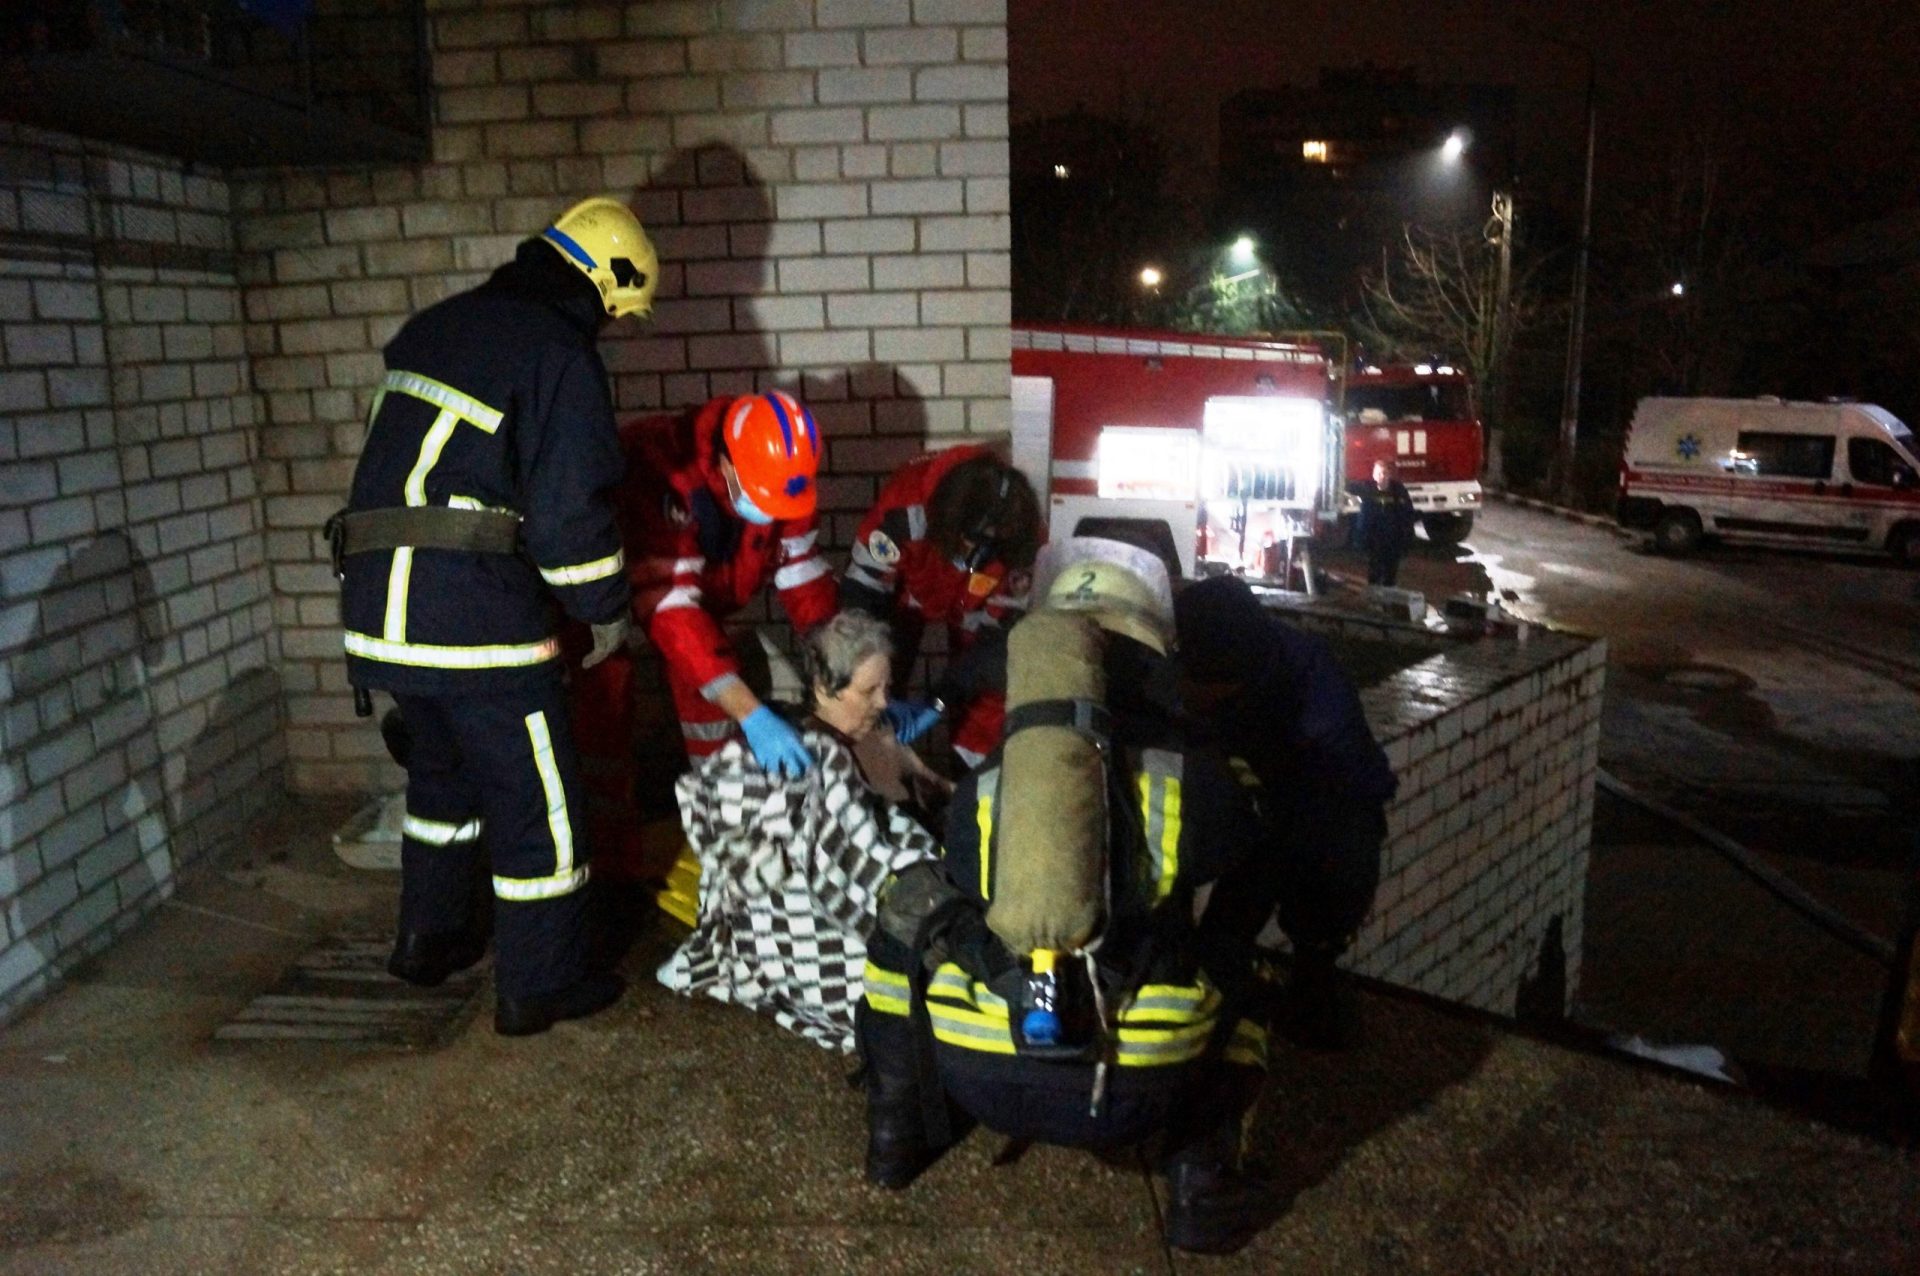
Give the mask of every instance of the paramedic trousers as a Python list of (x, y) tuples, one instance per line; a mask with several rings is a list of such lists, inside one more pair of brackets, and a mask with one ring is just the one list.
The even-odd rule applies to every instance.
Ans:
[(552, 993), (577, 981), (585, 974), (587, 849), (576, 831), (584, 829), (578, 757), (570, 730), (563, 687), (558, 678), (502, 694), (426, 696), (402, 694), (394, 696), (411, 739), (402, 848), (401, 931), (441, 936), (466, 929), (474, 915), (474, 891), (483, 849), (490, 862), (499, 995), (516, 999)]

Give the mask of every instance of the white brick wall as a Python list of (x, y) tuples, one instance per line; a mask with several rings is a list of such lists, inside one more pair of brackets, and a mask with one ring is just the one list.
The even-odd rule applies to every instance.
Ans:
[(410, 311), (477, 281), (568, 202), (606, 190), (628, 199), (656, 237), (664, 262), (655, 327), (610, 337), (604, 349), (622, 413), (684, 407), (714, 395), (777, 385), (800, 390), (829, 426), (825, 526), (839, 549), (886, 469), (932, 443), (1007, 429), (1009, 317), (1005, 9), (1001, 0), (657, 0), (611, 7), (558, 0), (432, 0), (436, 124), (432, 165), (359, 174), (286, 173), (234, 184), (248, 348), (264, 405), (260, 431), (267, 553), (289, 690), (291, 774), (295, 787), (356, 789), (398, 782), (364, 724), (347, 713), (332, 580), (320, 567), (319, 523), (343, 498), (383, 340)]
[(255, 406), (248, 379), (225, 183), (162, 160), (0, 124), (0, 614), (0, 1022), (166, 897), (182, 868), (217, 851), (280, 788), (283, 748), (254, 463)]
[(1566, 978), (1561, 1009), (1570, 1007), (1578, 985), (1606, 653), (1605, 641), (1536, 631), (1525, 644), (1513, 641), (1449, 642), (1412, 628), (1315, 609), (1296, 609), (1286, 617), (1305, 628), (1367, 640), (1417, 643), (1435, 653), (1361, 692), (1366, 714), (1401, 783), (1387, 814), (1389, 831), (1375, 905), (1355, 944), (1350, 964), (1364, 974), (1496, 1013), (1512, 1015), (1523, 984), (1539, 977), (1543, 946), (1556, 919)]

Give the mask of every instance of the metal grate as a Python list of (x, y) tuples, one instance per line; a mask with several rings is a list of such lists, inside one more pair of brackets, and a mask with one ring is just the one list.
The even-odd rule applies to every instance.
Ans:
[(273, 988), (257, 997), (213, 1035), (217, 1042), (259, 1044), (320, 1043), (351, 1048), (412, 1051), (430, 1049), (445, 1043), (470, 1017), (487, 982), (490, 960), (457, 974), (438, 988), (418, 988), (393, 978), (384, 968), (392, 943), (390, 936), (363, 931), (331, 936), (304, 956)]

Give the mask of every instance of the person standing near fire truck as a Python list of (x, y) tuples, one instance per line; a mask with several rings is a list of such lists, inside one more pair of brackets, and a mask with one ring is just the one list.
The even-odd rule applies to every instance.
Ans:
[(1409, 489), (1397, 478), (1397, 467), (1392, 461), (1375, 461), (1370, 480), (1359, 485), (1357, 493), (1360, 503), (1356, 538), (1368, 554), (1370, 585), (1396, 586), (1400, 562), (1413, 542), (1417, 514)]
[[(590, 664), (625, 646), (630, 596), (611, 496), (622, 471), (607, 375), (595, 345), (599, 332), (614, 317), (649, 314), (659, 272), (655, 250), (633, 212), (616, 199), (596, 197), (571, 207), (482, 284), (413, 316), (389, 342), (347, 508), (327, 524), (342, 595), (348, 674), (362, 712), (371, 712), (370, 690), (392, 693), (399, 717), (385, 728), (407, 773), (399, 935), (387, 969), (398, 978), (429, 987), (481, 959), (491, 930), (498, 938), (496, 1031), (525, 1036), (609, 1006), (624, 988), (618, 976), (587, 971), (583, 891), (588, 875), (576, 754), (562, 684), (556, 609), (592, 628)], [(482, 837), (491, 870), (491, 901), (481, 888)]]
[(951, 665), (937, 688), (935, 704), (900, 699), (888, 707), (898, 738), (910, 742), (931, 727), (948, 701), (956, 708), (951, 737), (955, 753), (971, 767), (998, 745), (1004, 710), (1005, 627), (1024, 605), (1026, 582), (1040, 542), (1040, 512), (1034, 491), (1024, 475), (981, 446), (960, 446), (916, 458), (894, 473), (859, 526), (841, 586), (841, 603), (888, 621), (896, 636), (895, 668), (905, 679), (928, 623), (947, 626)]
[(633, 422), (622, 431), (629, 469), (620, 497), (635, 616), (662, 656), (688, 756), (695, 762), (719, 750), (738, 729), (762, 768), (796, 778), (813, 764), (796, 729), (748, 688), (721, 621), (743, 608), (770, 580), (792, 625), (804, 635), (837, 611), (837, 584), (817, 545), (817, 475), (822, 442), (813, 415), (790, 394), (771, 391), (732, 399), (715, 398), (694, 412)]

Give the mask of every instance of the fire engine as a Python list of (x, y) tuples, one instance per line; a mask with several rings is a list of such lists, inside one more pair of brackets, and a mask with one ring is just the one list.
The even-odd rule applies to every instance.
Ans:
[(1045, 496), (1051, 536), (1104, 535), (1151, 547), (1184, 576), (1232, 570), (1263, 577), (1275, 574), (1276, 553), (1338, 521), (1341, 492), (1341, 436), (1329, 403), (1332, 366), (1319, 348), (1292, 342), (1164, 332), (1024, 325), (1012, 331), (1013, 461)]
[(1454, 545), (1468, 537), (1483, 495), (1479, 478), (1483, 462), (1483, 432), (1470, 376), (1451, 365), (1365, 365), (1355, 370), (1346, 387), (1344, 402), (1346, 463), (1345, 474), (1349, 492), (1371, 477), (1372, 466), (1381, 459), (1396, 462), (1400, 480), (1407, 486), (1429, 540)]

